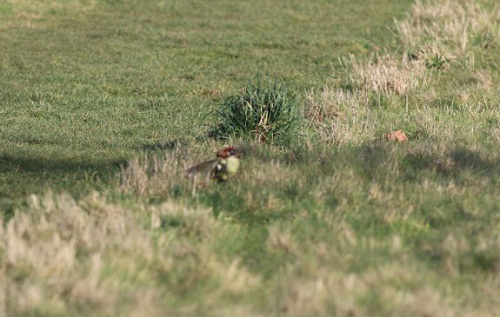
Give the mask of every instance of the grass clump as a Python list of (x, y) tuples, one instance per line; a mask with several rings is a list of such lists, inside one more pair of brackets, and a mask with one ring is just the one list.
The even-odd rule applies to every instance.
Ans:
[(264, 80), (259, 78), (246, 84), (245, 92), (227, 97), (218, 111), (219, 126), (215, 132), (215, 135), (222, 138), (237, 137), (255, 139), (261, 142), (284, 140), (287, 139), (295, 133), (300, 126), (301, 118), (299, 110), (300, 104), (297, 94), (285, 85), (276, 81)]

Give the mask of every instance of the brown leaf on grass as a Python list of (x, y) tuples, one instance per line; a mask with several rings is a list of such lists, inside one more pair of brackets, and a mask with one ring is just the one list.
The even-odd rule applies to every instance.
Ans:
[(401, 142), (405, 142), (408, 141), (408, 138), (404, 132), (400, 130), (399, 130), (392, 133), (387, 133), (383, 135), (383, 137), (385, 140)]

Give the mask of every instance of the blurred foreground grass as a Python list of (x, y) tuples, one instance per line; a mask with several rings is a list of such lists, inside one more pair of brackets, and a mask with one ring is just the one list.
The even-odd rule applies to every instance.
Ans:
[[(488, 1), (439, 2), (379, 1), (211, 1), (7, 1), (0, 5), (0, 66), (0, 204), (3, 225), (0, 229), (0, 310), (16, 316), (158, 316), (499, 316), (500, 246), (498, 206), (500, 159), (499, 73), (498, 7)], [(185, 167), (208, 158), (224, 144), (205, 135), (217, 123), (214, 111), (226, 96), (236, 93), (257, 73), (279, 78), (299, 95), (304, 119), (298, 139), (287, 147), (248, 140), (233, 140), (244, 153), (241, 173), (233, 180), (218, 187), (202, 176), (189, 180), (183, 173)], [(381, 135), (398, 130), (406, 132), (409, 143), (386, 142)]]

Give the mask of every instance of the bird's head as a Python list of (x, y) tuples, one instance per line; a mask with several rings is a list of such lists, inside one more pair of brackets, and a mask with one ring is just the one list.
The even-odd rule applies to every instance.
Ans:
[(217, 157), (222, 158), (227, 158), (231, 156), (235, 156), (238, 154), (237, 150), (233, 147), (226, 147), (226, 148), (218, 150), (217, 153)]

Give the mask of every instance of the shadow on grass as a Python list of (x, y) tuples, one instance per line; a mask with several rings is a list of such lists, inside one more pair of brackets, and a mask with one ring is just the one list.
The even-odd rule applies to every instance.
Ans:
[(93, 189), (98, 190), (113, 182), (115, 176), (121, 165), (126, 162), (122, 159), (94, 159), (92, 160), (84, 158), (64, 159), (51, 159), (36, 157), (15, 156), (15, 155), (8, 154), (0, 156), (0, 206), (3, 211), (11, 209), (12, 202), (20, 199), (23, 200), (27, 195), (34, 194), (40, 194), (48, 190), (64, 191), (76, 196), (81, 196)]
[(410, 181), (420, 181), (421, 177), (433, 175), (442, 178), (452, 178), (458, 182), (471, 178), (463, 172), (468, 172), (473, 177), (496, 181), (500, 173), (500, 157), (494, 152), (489, 152), (485, 149), (469, 148), (463, 145), (457, 146), (453, 145), (443, 148), (438, 148), (427, 143), (411, 142), (400, 144), (389, 142), (378, 141), (349, 148), (328, 150), (320, 155), (313, 155), (307, 154), (295, 160), (288, 160), (288, 164), (295, 164), (317, 166), (309, 171), (314, 175), (332, 175), (338, 170), (352, 170), (365, 181), (387, 184), (388, 177), (395, 180)]
[(64, 172), (71, 173), (78, 173), (86, 171), (92, 171), (104, 174), (108, 174), (110, 170), (116, 169), (126, 162), (125, 160), (121, 159), (105, 159), (91, 160), (84, 158), (60, 159), (51, 159), (36, 157), (17, 156), (8, 154), (0, 155), (0, 173), (10, 172), (23, 173), (23, 172), (36, 173)]
[(433, 170), (442, 175), (459, 177), (461, 171), (467, 170), (475, 173), (475, 175), (492, 179), (497, 178), (500, 170), (500, 159), (496, 157), (492, 158), (487, 157), (487, 153), (469, 149), (465, 147), (461, 146), (445, 151), (443, 154), (439, 153), (434, 153), (423, 150), (407, 154), (404, 158), (403, 162), (407, 168), (420, 173), (426, 170)]
[(8, 220), (14, 214), (15, 210), (26, 204), (26, 198), (32, 194), (42, 194), (50, 189), (59, 192), (66, 192), (77, 198), (85, 195), (94, 190), (102, 190), (112, 185), (121, 166), (127, 162), (123, 159), (90, 158), (80, 157), (65, 159), (9, 154), (0, 154), (0, 213)]
[(139, 147), (140, 150), (149, 152), (164, 151), (170, 151), (180, 147), (188, 146), (188, 142), (184, 140), (179, 139), (175, 139), (173, 140), (166, 140), (152, 143), (144, 144), (140, 146)]

